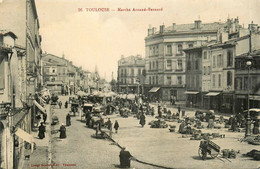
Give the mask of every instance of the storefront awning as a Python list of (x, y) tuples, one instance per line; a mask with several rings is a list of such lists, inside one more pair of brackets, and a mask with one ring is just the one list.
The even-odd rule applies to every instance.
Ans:
[(260, 100), (260, 96), (258, 96), (250, 95), (249, 99), (252, 100)]
[(216, 96), (220, 94), (219, 92), (210, 92), (205, 95), (207, 96)]
[(33, 145), (34, 141), (33, 136), (23, 130), (19, 128), (18, 128), (16, 132), (15, 133), (16, 135), (25, 141), (31, 144), (31, 149), (33, 152), (34, 147), (33, 149), (34, 143)]
[(41, 111), (41, 112), (45, 113), (46, 111), (35, 99), (33, 102)]
[(153, 93), (157, 92), (160, 88), (161, 87), (154, 87), (148, 92)]
[(190, 91), (185, 91), (185, 94), (198, 94), (200, 92)]

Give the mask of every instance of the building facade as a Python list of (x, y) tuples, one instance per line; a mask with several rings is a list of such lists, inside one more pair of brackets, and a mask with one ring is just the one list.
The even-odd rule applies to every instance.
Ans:
[(169, 27), (165, 28), (162, 24), (159, 31), (156, 31), (156, 28), (148, 28), (148, 35), (145, 39), (146, 57), (146, 73), (145, 92), (148, 96), (151, 92), (159, 98), (157, 99), (168, 100), (172, 97), (176, 98), (177, 101), (186, 99), (185, 91), (186, 83), (186, 58), (185, 54), (182, 49), (185, 49), (200, 46), (212, 41), (216, 41), (220, 38), (219, 33), (228, 23), (221, 23), (217, 22), (204, 24), (201, 20), (197, 20), (192, 24), (185, 24), (177, 25), (174, 23)]
[[(186, 53), (187, 70), (186, 71), (187, 105), (225, 113), (237, 113), (248, 108), (247, 103), (248, 95), (247, 97), (248, 91), (250, 94), (250, 107), (259, 107), (259, 87), (257, 87), (259, 83), (259, 73), (257, 65), (259, 61), (258, 61), (260, 42), (259, 33), (259, 29), (254, 31), (247, 29), (247, 31), (243, 28), (239, 27), (235, 32), (230, 32), (230, 29), (224, 30), (220, 34), (221, 38), (218, 41), (197, 47), (184, 50)], [(246, 63), (249, 59), (253, 65), (247, 67)], [(201, 75), (201, 84), (197, 86), (196, 82), (200, 80)], [(193, 105), (187, 104), (196, 102), (198, 104)], [(195, 60), (197, 56), (199, 60)], [(197, 66), (199, 69), (193, 68)]]
[[(34, 124), (35, 120), (36, 108), (33, 103), (35, 93), (39, 91), (42, 83), (40, 62), (41, 56), (41, 37), (39, 34), (39, 29), (40, 27), (36, 8), (34, 0), (24, 0), (14, 1), (2, 0), (0, 7), (0, 30), (8, 30), (14, 33), (17, 38), (14, 45), (10, 62), (10, 74), (11, 80), (9, 81), (11, 88), (9, 95), (11, 98), (11, 106), (12, 122), (10, 128), (11, 137), (8, 143), (12, 149), (12, 155), (7, 157), (7, 161), (4, 161), (5, 168), (20, 168), (22, 164), (23, 160), (22, 156), (25, 149), (24, 144), (19, 144), (16, 146), (12, 146), (14, 142), (24, 143), (25, 138), (17, 132), (22, 130), (29, 135)], [(0, 100), (1, 103), (4, 100)]]
[(129, 93), (138, 94), (142, 93), (142, 87), (141, 85), (143, 77), (143, 73), (145, 66), (145, 60), (139, 55), (135, 56), (131, 56), (124, 58), (122, 55), (122, 57), (118, 62), (118, 91), (124, 93)]

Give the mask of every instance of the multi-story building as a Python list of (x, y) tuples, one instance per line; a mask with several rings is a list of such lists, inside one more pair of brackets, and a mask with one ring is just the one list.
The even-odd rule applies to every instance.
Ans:
[[(11, 32), (7, 31), (0, 31), (0, 168), (12, 168), (13, 164), (13, 145), (14, 141), (12, 137), (13, 133), (11, 133), (13, 123), (12, 119), (9, 114), (8, 116), (7, 106), (14, 108), (15, 106), (15, 101), (13, 97), (13, 89), (15, 88), (13, 80), (13, 76), (17, 75), (12, 66), (11, 65), (18, 59), (16, 58), (13, 59), (13, 54), (16, 52), (14, 48), (15, 44), (15, 40), (17, 36)], [(7, 146), (2, 146), (2, 145), (6, 145)]]
[[(34, 127), (34, 123), (36, 111), (36, 107), (33, 103), (35, 92), (40, 90), (41, 83), (41, 69), (40, 65), (41, 53), (41, 37), (39, 34), (39, 22), (36, 8), (34, 0), (29, 0), (9, 1), (5, 0), (1, 2), (0, 9), (0, 30), (9, 30), (17, 36), (17, 40), (15, 42), (15, 51), (13, 52), (11, 64), (10, 65), (11, 69), (15, 67), (13, 74), (13, 89), (10, 94), (13, 99), (12, 105), (13, 117), (13, 121), (12, 128), (14, 128), (13, 133), (16, 129), (23, 130), (28, 133), (32, 132), (31, 131), (31, 127)], [(20, 144), (19, 143), (18, 147), (13, 148), (15, 151), (13, 156), (7, 159), (9, 160), (7, 168), (20, 168), (23, 158), (21, 158), (24, 148), (24, 144)], [(21, 143), (23, 142), (25, 138), (17, 133), (14, 136), (10, 141), (11, 145), (13, 141), (18, 141)], [(31, 109), (25, 109), (26, 103)]]
[[(235, 85), (235, 100), (236, 98), (235, 107), (235, 111), (238, 112), (245, 110), (249, 108), (260, 108), (260, 89), (259, 91), (260, 85), (260, 66), (259, 68), (260, 62), (260, 27), (255, 24), (249, 24), (250, 35), (249, 35), (239, 39), (236, 43), (235, 67), (235, 77), (234, 81)], [(249, 60), (252, 65), (246, 65)], [(249, 95), (249, 107), (248, 104), (248, 93)]]
[[(250, 107), (259, 106), (259, 93), (257, 86), (259, 82), (259, 74), (257, 66), (260, 46), (259, 43), (260, 41), (259, 30), (251, 31), (250, 35), (244, 28), (239, 27), (236, 32), (232, 32), (223, 30), (220, 37), (221, 37), (219, 41), (198, 47), (184, 50), (186, 53), (187, 70), (186, 71), (186, 87), (187, 89), (186, 94), (188, 95), (187, 100), (188, 103), (192, 102), (196, 106), (201, 108), (210, 109), (221, 112), (229, 113), (233, 113), (241, 111), (241, 109), (247, 109), (248, 82), (251, 85), (250, 90)], [(246, 66), (246, 62), (249, 58), (249, 52), (252, 56), (251, 58), (252, 66), (250, 67), (251, 73), (250, 80), (248, 81), (248, 70)], [(196, 82), (200, 79), (201, 75), (201, 84), (198, 86)], [(197, 65), (199, 69), (195, 69)]]
[(197, 107), (201, 106), (202, 102), (202, 71), (204, 74), (204, 70), (202, 68), (202, 53), (203, 47), (192, 47), (194, 48), (184, 49), (184, 50), (186, 54), (186, 89), (185, 94), (187, 95), (186, 100), (186, 106), (193, 107)]
[(203, 24), (201, 20), (197, 20), (192, 24), (186, 24), (176, 25), (175, 23), (171, 26), (166, 28), (161, 24), (159, 32), (153, 27), (148, 29), (148, 35), (145, 39), (146, 57), (146, 78), (145, 93), (155, 93), (157, 92), (156, 96), (163, 100), (169, 100), (172, 96), (176, 98), (176, 100), (186, 100), (185, 94), (186, 72), (186, 59), (185, 54), (182, 49), (185, 49), (200, 46), (212, 41), (216, 41), (221, 38), (219, 33), (226, 27), (230, 27), (231, 23), (233, 22), (235, 26), (232, 27), (237, 30), (238, 24), (238, 19), (233, 20), (235, 21), (229, 20), (224, 23), (215, 22), (213, 23), (207, 23)]
[(145, 67), (145, 60), (139, 55), (135, 56), (131, 56), (124, 58), (122, 55), (122, 57), (118, 62), (118, 90), (119, 92), (128, 93), (142, 93), (142, 89), (140, 85), (141, 84), (141, 80), (143, 76), (143, 73), (142, 73)]

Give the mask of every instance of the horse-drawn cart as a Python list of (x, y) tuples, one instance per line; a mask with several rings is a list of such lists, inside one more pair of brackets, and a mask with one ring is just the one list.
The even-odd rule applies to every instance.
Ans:
[(198, 152), (199, 156), (204, 160), (206, 159), (208, 153), (212, 158), (216, 158), (219, 155), (220, 151), (220, 147), (216, 144), (213, 142), (209, 140), (205, 140), (207, 141), (201, 141), (200, 144)]

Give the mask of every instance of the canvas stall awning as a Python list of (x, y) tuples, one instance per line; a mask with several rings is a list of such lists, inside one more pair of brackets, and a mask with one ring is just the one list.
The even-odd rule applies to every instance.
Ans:
[(200, 92), (190, 91), (185, 91), (185, 94), (198, 94)]
[(34, 141), (33, 136), (26, 132), (20, 128), (19, 127), (15, 133), (16, 135), (25, 141), (31, 144), (31, 151), (33, 151), (34, 147), (33, 148), (34, 144), (33, 145)]
[(210, 92), (205, 95), (207, 96), (216, 96), (220, 94), (219, 92)]
[(153, 93), (157, 92), (160, 88), (161, 87), (154, 87), (148, 92)]

